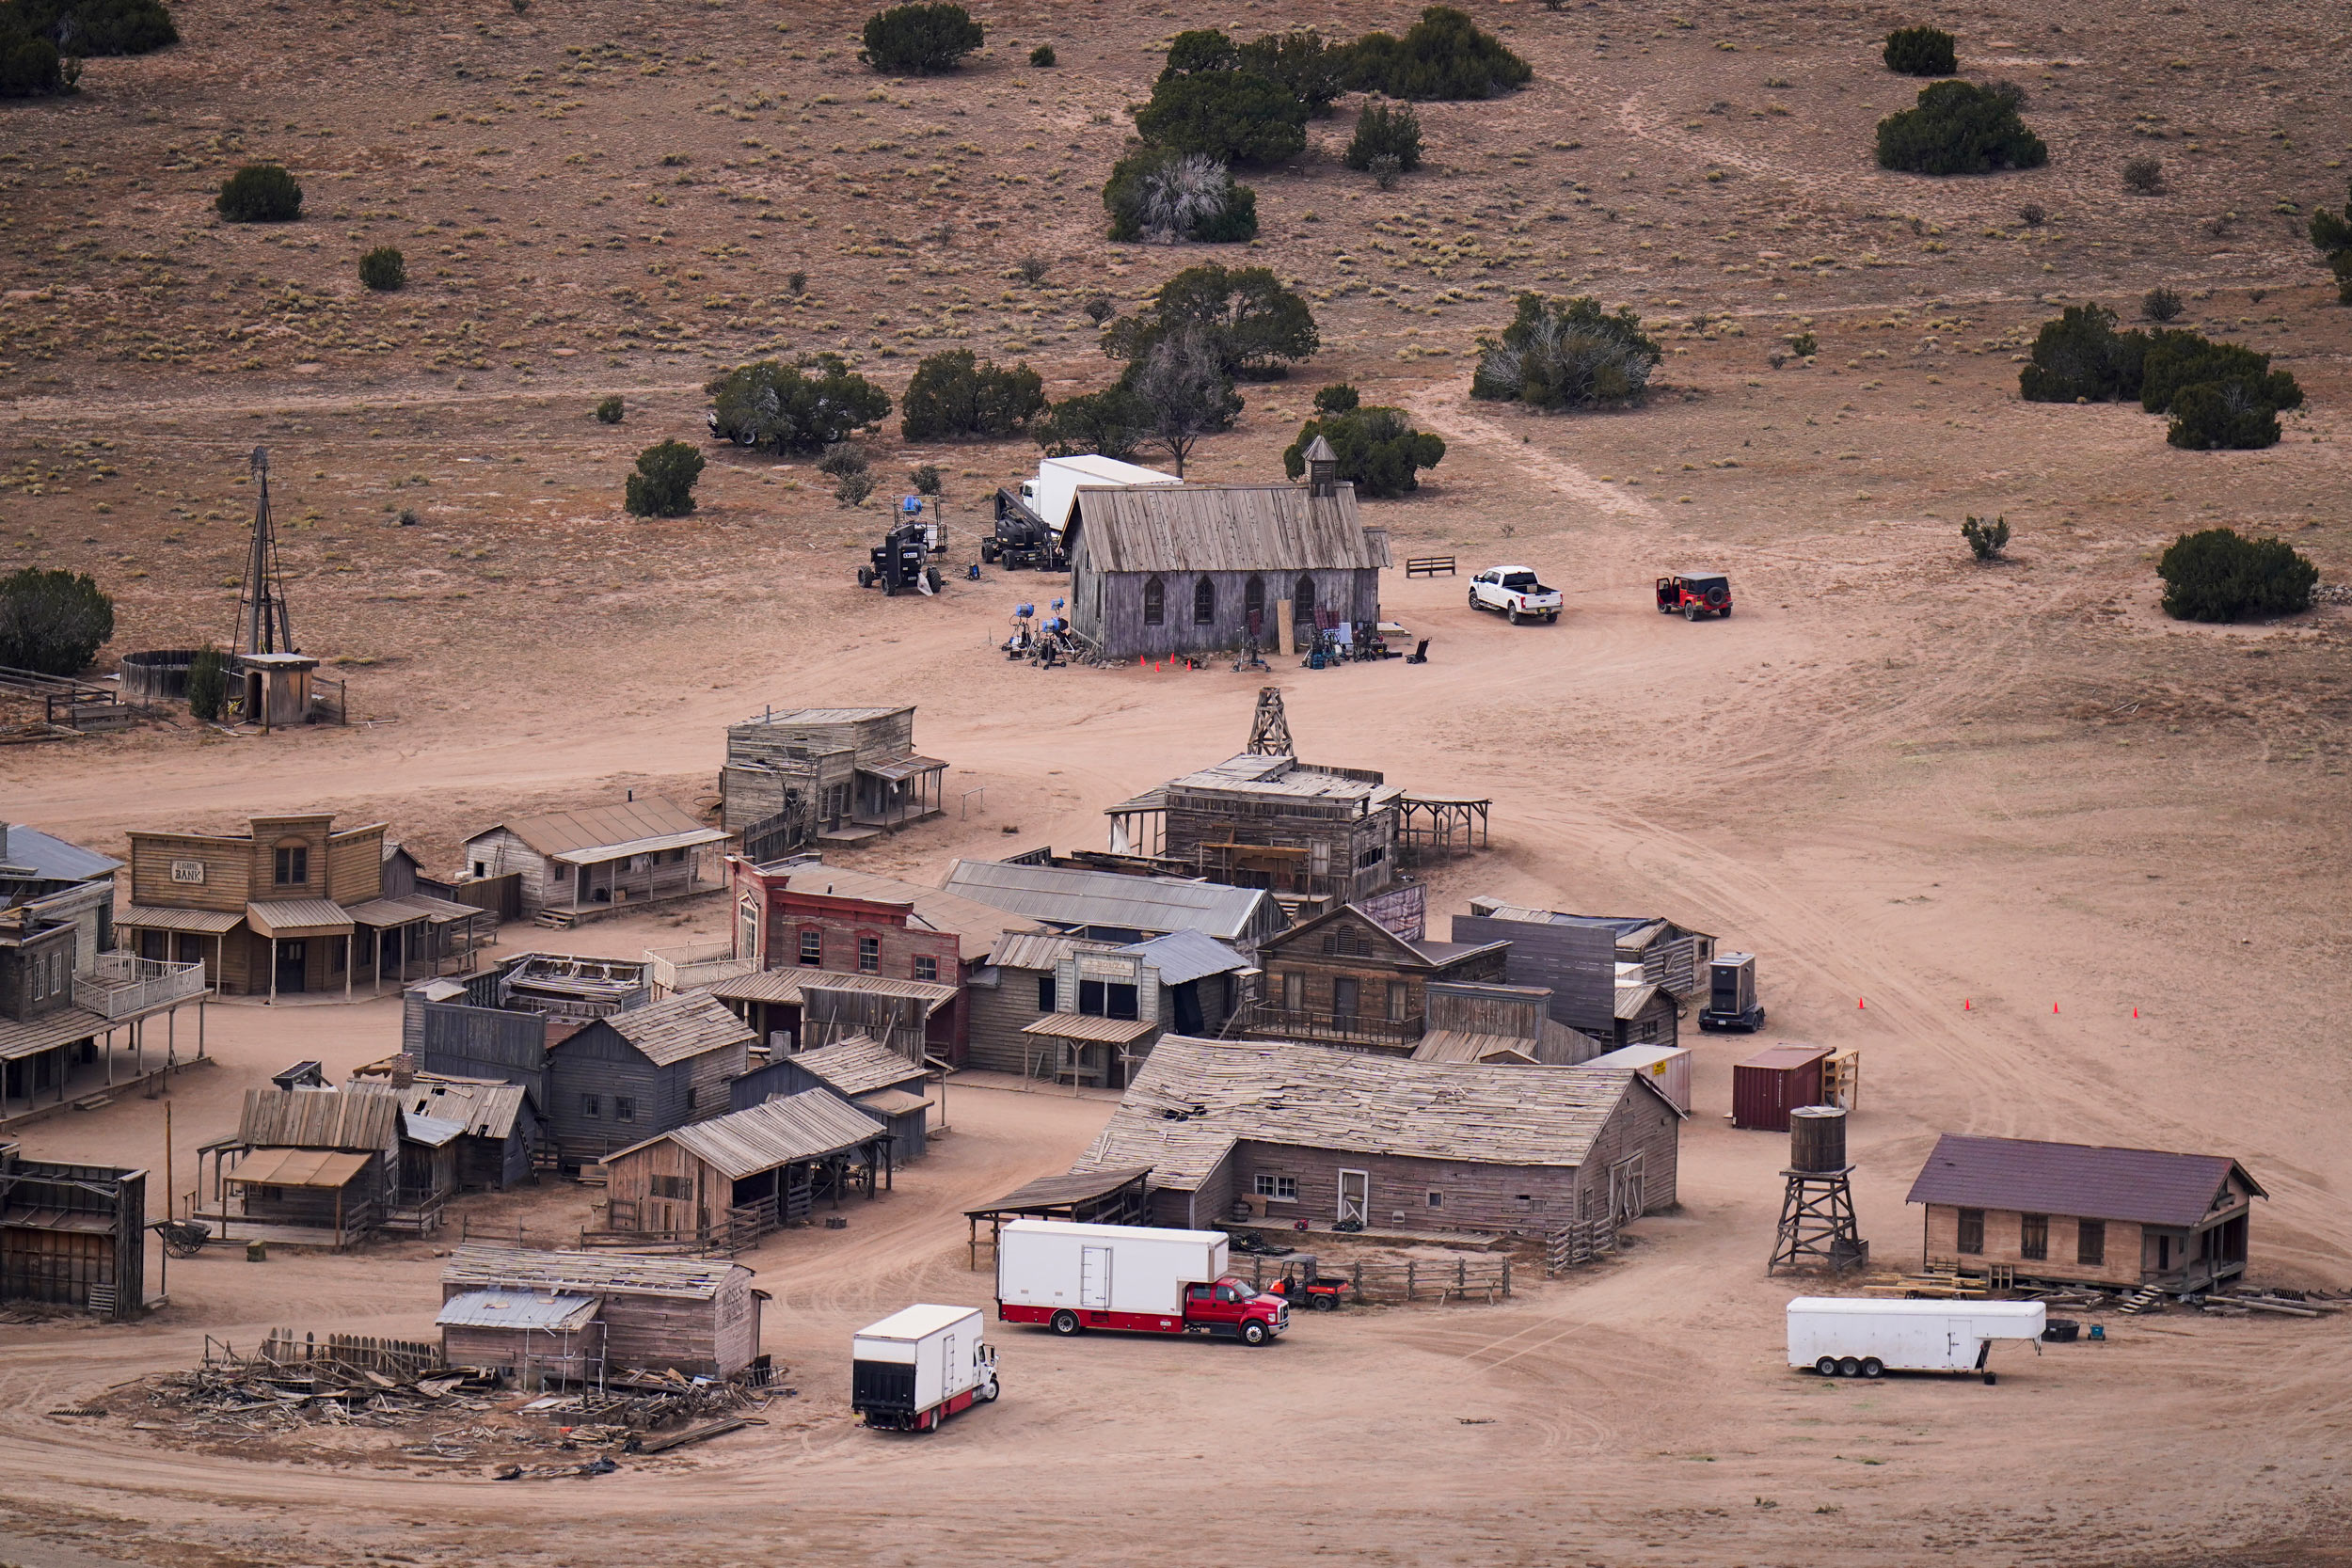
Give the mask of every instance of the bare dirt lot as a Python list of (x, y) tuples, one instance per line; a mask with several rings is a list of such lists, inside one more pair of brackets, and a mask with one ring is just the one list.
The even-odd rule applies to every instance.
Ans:
[[(856, 11), (762, 5), (198, 4), (170, 52), (90, 64), (80, 97), (0, 115), (0, 562), (90, 569), (119, 599), (117, 654), (228, 636), (255, 444), (270, 447), (298, 640), (350, 683), (354, 727), (233, 739), (183, 723), (0, 752), (10, 817), (88, 842), (313, 806), (382, 821), (442, 867), (462, 836), (515, 810), (711, 787), (724, 722), (770, 704), (916, 702), (922, 749), (950, 760), (950, 813), (855, 859), (930, 879), (956, 853), (1101, 844), (1103, 805), (1239, 747), (1257, 676), (1013, 667), (990, 652), (1029, 575), (886, 602), (852, 583), (881, 513), (837, 509), (810, 467), (715, 449), (691, 518), (625, 518), (620, 477), (641, 446), (701, 434), (702, 382), (755, 353), (838, 350), (892, 388), (939, 346), (1030, 359), (1062, 394), (1109, 379), (1080, 307), (1098, 292), (1126, 306), (1195, 260), (1263, 261), (1311, 291), (1326, 349), (1200, 451), (1208, 478), (1271, 478), (1315, 387), (1344, 377), (1444, 435), (1450, 451), (1419, 497), (1367, 508), (1406, 553), (1532, 562), (1568, 599), (1555, 628), (1470, 615), (1458, 581), (1391, 580), (1387, 612), (1433, 641), (1431, 664), (1278, 672), (1305, 753), (1495, 800), (1495, 848), (1432, 877), (1438, 920), (1480, 892), (1580, 909), (1668, 912), (1760, 955), (1774, 1036), (1863, 1047), (1860, 1212), (1881, 1258), (1906, 1256), (1908, 1180), (1944, 1129), (2230, 1151), (2270, 1189), (2253, 1225), (2258, 1279), (2348, 1285), (2345, 1190), (2347, 612), (2222, 630), (2170, 624), (2155, 610), (2155, 550), (2209, 522), (2288, 535), (2337, 582), (2352, 568), (2344, 491), (2352, 329), (2285, 211), (2343, 196), (2342, 16), (2312, 3), (2245, 16), (2144, 6), (1983, 8), (1957, 19), (1964, 70), (2025, 84), (2051, 166), (1986, 180), (1904, 180), (1867, 166), (1870, 124), (1913, 91), (1875, 63), (1891, 10), (1778, 6), (1709, 15), (1639, 4), (1475, 7), (1537, 72), (1514, 99), (1427, 108), (1433, 167), (1385, 195), (1338, 165), (1355, 101), (1257, 186), (1265, 238), (1245, 252), (1106, 246), (1095, 192), (1174, 30), (1401, 27), (1406, 7), (980, 7), (992, 47), (957, 76), (887, 81), (854, 63)], [(2340, 1561), (2352, 1344), (2342, 1321), (2140, 1319), (1976, 1382), (1820, 1383), (1779, 1365), (1781, 1283), (1763, 1279), (1783, 1148), (1722, 1124), (1737, 1040), (1702, 1040), (1677, 1214), (1645, 1222), (1628, 1259), (1503, 1304), (1311, 1318), (1274, 1350), (1003, 1334), (1007, 1399), (922, 1440), (863, 1433), (843, 1414), (848, 1332), (910, 1299), (986, 1300), (962, 1265), (962, 1207), (1068, 1164), (1105, 1114), (1095, 1100), (961, 1092), (938, 1151), (845, 1230), (788, 1233), (752, 1254), (802, 1415), (596, 1480), (508, 1483), (363, 1465), (329, 1448), (260, 1460), (164, 1448), (122, 1424), (44, 1414), (278, 1324), (422, 1337), (438, 1295), (430, 1246), (172, 1265), (170, 1308), (140, 1327), (0, 1326), (0, 1558), (29, 1563), (709, 1562), (1137, 1561), (1267, 1550), (1364, 1562), (1743, 1564)], [(2132, 306), (2154, 283), (2189, 296), (2189, 323), (2277, 355), (2310, 394), (2269, 451), (2185, 453), (2136, 407), (2021, 404), (2012, 358), (2060, 300)], [(1670, 356), (1645, 408), (1554, 420), (1466, 401), (1467, 350), (1521, 288), (1591, 293), (1662, 325)], [(174, 1089), (179, 1186), (247, 1084), (305, 1056), (341, 1071), (393, 1049), (396, 1007), (215, 1007), (213, 1067)], [(158, 1163), (162, 1107), (134, 1101), (29, 1131), (29, 1153)], [(940, 463), (955, 527), (1035, 460), (1033, 447), (913, 448), (883, 440), (879, 473)], [(294, 168), (310, 215), (277, 230), (216, 224), (208, 193), (251, 157)], [(1651, 610), (1652, 576), (1703, 563), (1733, 574), (1739, 615), (1692, 626)], [(574, 932), (569, 945), (615, 953), (723, 928), (709, 908)], [(579, 1225), (588, 1196), (558, 1188), (474, 1210), (480, 1224)], [(1963, 515), (2008, 516), (2012, 562), (1978, 569), (1956, 535)], [(366, 295), (352, 262), (384, 242), (407, 252), (410, 288)], [(2126, 194), (2121, 162), (2160, 154), (2166, 192)], [(1774, 371), (1767, 351), (1809, 327), (1820, 354)]]

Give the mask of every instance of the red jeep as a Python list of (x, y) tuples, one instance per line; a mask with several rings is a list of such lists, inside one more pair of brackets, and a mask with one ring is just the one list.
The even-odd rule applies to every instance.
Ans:
[(1687, 620), (1694, 622), (1705, 614), (1727, 617), (1732, 613), (1733, 604), (1727, 578), (1724, 573), (1699, 571), (1661, 578), (1656, 580), (1657, 606), (1661, 614), (1681, 613)]

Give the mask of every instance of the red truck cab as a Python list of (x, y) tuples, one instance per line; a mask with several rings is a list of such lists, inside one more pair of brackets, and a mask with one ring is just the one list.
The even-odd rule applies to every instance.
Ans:
[(1260, 1293), (1240, 1279), (1229, 1276), (1209, 1283), (1188, 1285), (1184, 1291), (1184, 1323), (1185, 1332), (1205, 1333), (1215, 1337), (1238, 1338), (1254, 1346), (1279, 1335), (1288, 1328), (1288, 1302), (1280, 1295)]

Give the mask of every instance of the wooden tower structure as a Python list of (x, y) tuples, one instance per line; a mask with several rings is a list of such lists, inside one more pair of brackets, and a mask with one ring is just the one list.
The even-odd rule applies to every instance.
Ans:
[(1774, 1249), (1768, 1266), (1768, 1275), (1782, 1268), (1821, 1267), (1838, 1274), (1867, 1260), (1868, 1243), (1859, 1238), (1851, 1185), (1851, 1166), (1846, 1163), (1845, 1108), (1819, 1104), (1790, 1111), (1790, 1165), (1784, 1170), (1785, 1195)]
[(251, 472), (258, 489), (256, 509), (231, 652), (237, 655), (279, 655), (298, 652), (292, 638), (280, 565), (269, 507), (267, 452), (258, 446), (250, 455)]
[(1295, 756), (1295, 749), (1287, 722), (1279, 687), (1263, 687), (1259, 694), (1247, 750), (1249, 754)]

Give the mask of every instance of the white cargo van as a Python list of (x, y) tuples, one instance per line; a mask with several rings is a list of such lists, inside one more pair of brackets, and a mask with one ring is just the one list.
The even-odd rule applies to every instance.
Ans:
[(1877, 1377), (1886, 1370), (1983, 1371), (1988, 1384), (1995, 1378), (1987, 1364), (1992, 1342), (1998, 1339), (2033, 1341), (2037, 1348), (2046, 1323), (2046, 1307), (2040, 1302), (1901, 1300), (1857, 1298), (1797, 1298), (1787, 1304), (1788, 1364), (1830, 1376)]
[(980, 1308), (918, 1303), (856, 1333), (852, 1345), (852, 1409), (870, 1427), (907, 1431), (930, 1431), (947, 1417), (978, 1402), (993, 1402), (998, 1393), (994, 1352), (982, 1341), (984, 1316)]

